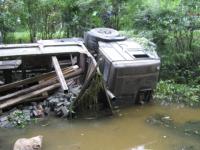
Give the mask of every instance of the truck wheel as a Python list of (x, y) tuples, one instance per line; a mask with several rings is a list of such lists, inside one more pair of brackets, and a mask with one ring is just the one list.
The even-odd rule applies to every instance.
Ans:
[(109, 28), (95, 28), (85, 33), (84, 37), (84, 41), (86, 46), (89, 50), (96, 51), (98, 51), (99, 46), (98, 43), (100, 41), (110, 42), (115, 41), (121, 41), (127, 39), (123, 36), (120, 36), (119, 32), (113, 29)]

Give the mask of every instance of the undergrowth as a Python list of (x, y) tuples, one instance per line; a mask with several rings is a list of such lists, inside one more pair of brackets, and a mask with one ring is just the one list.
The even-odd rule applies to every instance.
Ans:
[(194, 107), (196, 106), (200, 106), (200, 85), (196, 85), (190, 86), (186, 84), (178, 84), (171, 80), (168, 80), (164, 81), (162, 80), (158, 83), (154, 97), (155, 100), (160, 103), (172, 103), (185, 104), (185, 105)]

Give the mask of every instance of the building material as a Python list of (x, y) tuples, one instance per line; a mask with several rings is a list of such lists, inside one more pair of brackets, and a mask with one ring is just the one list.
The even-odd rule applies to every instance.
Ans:
[[(38, 96), (45, 92), (53, 90), (60, 87), (60, 83), (57, 83), (49, 84), (53, 82), (46, 82), (46, 86), (40, 89), (39, 89), (32, 91), (32, 88), (30, 91), (32, 92), (28, 92), (26, 91), (27, 93), (23, 95), (19, 96), (18, 97), (9, 99), (4, 102), (0, 104), (0, 110), (3, 109), (4, 109), (11, 106), (16, 104), (19, 103), (26, 101), (27, 103), (27, 100), (36, 96)], [(73, 77), (76, 76), (80, 75), (82, 73), (82, 69), (77, 69), (72, 72), (65, 75), (65, 78), (68, 79)]]
[[(51, 78), (50, 78), (42, 83), (32, 86), (28, 88), (26, 88), (22, 90), (17, 91), (13, 93), (5, 95), (6, 96), (1, 96), (0, 99), (0, 101), (4, 101), (10, 98), (11, 98), (25, 94), (26, 94), (35, 90), (43, 88), (50, 85), (54, 84), (58, 82), (56, 78), (56, 76)], [(64, 71), (64, 74), (65, 76), (74, 71), (76, 70), (71, 70), (71, 68), (68, 68), (70, 69)]]
[[(21, 80), (14, 82), (12, 82), (12, 83), (0, 86), (0, 92), (8, 91), (9, 90), (15, 88), (19, 86), (22, 86), (37, 82), (39, 82), (41, 80), (47, 80), (51, 78), (56, 75), (55, 71), (53, 71), (51, 72), (46, 73), (30, 78), (26, 78), (28, 79)], [(77, 68), (77, 66), (74, 66), (70, 67), (72, 69), (74, 67)], [(64, 68), (64, 69), (61, 70), (64, 71), (68, 68)]]
[(52, 56), (52, 62), (56, 72), (58, 78), (62, 88), (64, 92), (68, 93), (68, 87), (65, 80), (64, 76), (60, 67), (58, 60), (56, 56)]
[[(48, 92), (44, 92), (43, 94), (42, 92), (42, 96), (48, 97)], [(46, 81), (44, 80), (40, 80), (39, 83), (40, 84), (44, 83)]]
[(35, 96), (37, 96), (43, 93), (44, 92), (52, 90), (58, 88), (60, 86), (59, 83), (57, 83), (52, 85), (51, 85), (33, 92), (26, 94), (16, 98), (10, 99), (7, 101), (1, 104), (0, 105), (0, 109), (4, 109), (5, 108), (21, 102), (24, 100), (31, 98)]

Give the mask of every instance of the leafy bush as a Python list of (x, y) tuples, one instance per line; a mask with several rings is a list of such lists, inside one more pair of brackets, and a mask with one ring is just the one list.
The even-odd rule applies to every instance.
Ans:
[(11, 113), (10, 114), (8, 117), (9, 118), (9, 122), (15, 127), (22, 128), (26, 127), (29, 123), (31, 121), (30, 116), (26, 117), (28, 116), (24, 114), (23, 111), (19, 110), (16, 110)]
[(155, 91), (154, 99), (159, 102), (170, 103), (180, 103), (185, 104), (189, 106), (199, 106), (200, 104), (200, 85), (193, 86), (189, 86), (185, 84), (177, 84), (173, 81), (171, 80), (163, 81), (161, 80), (157, 86), (156, 93)]
[(190, 1), (186, 1), (182, 0), (172, 9), (168, 7), (167, 3), (159, 7), (151, 7), (146, 9), (142, 9), (136, 16), (134, 26), (137, 30), (138, 34), (145, 33), (144, 35), (157, 44), (157, 50), (160, 56), (162, 61), (161, 72), (161, 79), (173, 79), (176, 83), (191, 84), (199, 84), (199, 78), (200, 74), (199, 70), (200, 64), (200, 44), (198, 39), (200, 35), (199, 28), (200, 18), (198, 15), (200, 2), (194, 0)]

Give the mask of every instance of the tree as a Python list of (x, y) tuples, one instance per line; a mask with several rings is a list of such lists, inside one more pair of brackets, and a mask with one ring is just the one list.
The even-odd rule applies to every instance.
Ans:
[(15, 0), (0, 0), (0, 29), (3, 39), (3, 41), (5, 41), (7, 36), (8, 32), (15, 31), (17, 28), (17, 26), (20, 22), (19, 18), (20, 14), (20, 13), (19, 9), (20, 11), (22, 7), (22, 5), (21, 1)]
[(56, 0), (44, 0), (40, 2), (40, 8), (41, 6), (39, 17), (40, 15), (40, 22), (38, 31), (40, 32), (41, 36), (42, 39), (46, 39), (53, 38), (53, 35), (57, 33), (56, 32), (60, 30), (61, 25), (61, 21), (62, 17), (61, 16), (60, 5), (58, 1)]
[(29, 0), (23, 0), (24, 7), (23, 10), (23, 15), (21, 16), (22, 22), (26, 25), (27, 25), (29, 31), (30, 37), (30, 41), (33, 42), (36, 40), (37, 35), (38, 27), (40, 23), (40, 8), (41, 10), (40, 0), (33, 0), (35, 1)]

